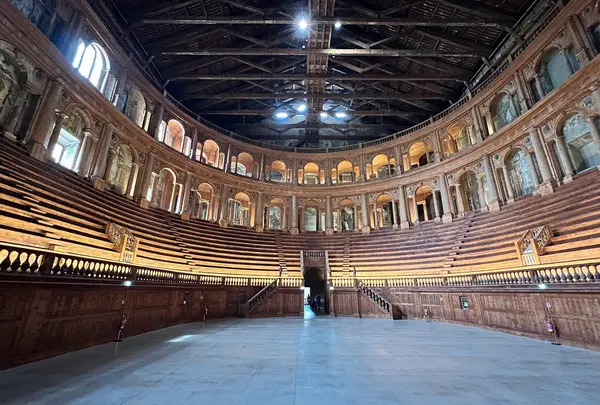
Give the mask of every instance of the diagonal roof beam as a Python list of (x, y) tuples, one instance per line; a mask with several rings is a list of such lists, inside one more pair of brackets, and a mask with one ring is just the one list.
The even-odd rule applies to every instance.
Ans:
[(514, 15), (503, 12), (497, 8), (488, 7), (480, 1), (466, 0), (437, 0), (441, 3), (454, 8), (468, 14), (483, 18), (506, 21), (507, 23), (512, 24), (516, 23), (517, 19)]

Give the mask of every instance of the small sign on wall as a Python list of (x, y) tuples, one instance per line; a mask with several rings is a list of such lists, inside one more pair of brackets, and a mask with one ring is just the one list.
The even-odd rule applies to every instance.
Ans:
[(466, 310), (470, 309), (469, 308), (469, 305), (467, 296), (460, 296), (460, 301), (461, 309)]

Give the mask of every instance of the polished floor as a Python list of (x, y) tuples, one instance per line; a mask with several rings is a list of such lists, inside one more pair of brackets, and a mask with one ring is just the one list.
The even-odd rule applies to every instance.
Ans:
[(182, 325), (126, 339), (114, 355), (114, 344), (103, 345), (5, 371), (0, 373), (0, 404), (128, 404), (169, 404), (330, 405), (371, 404), (382, 405), (429, 404), (444, 405), (541, 404), (596, 405), (600, 403), (600, 353), (464, 326), (416, 321), (397, 321), (372, 319), (322, 318), (307, 321), (297, 318), (212, 321), (203, 329), (201, 324)]

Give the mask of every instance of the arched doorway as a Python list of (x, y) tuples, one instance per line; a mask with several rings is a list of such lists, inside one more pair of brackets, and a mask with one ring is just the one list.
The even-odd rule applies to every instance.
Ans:
[(311, 267), (304, 271), (304, 294), (307, 298), (307, 302), (309, 306), (316, 315), (323, 315), (327, 314), (328, 302), (326, 283), (327, 281), (325, 271), (319, 268)]

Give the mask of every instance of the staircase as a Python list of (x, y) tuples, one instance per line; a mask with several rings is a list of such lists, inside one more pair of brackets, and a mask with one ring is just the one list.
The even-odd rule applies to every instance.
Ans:
[(344, 237), (343, 254), (342, 262), (342, 266), (344, 274), (350, 274), (350, 246), (351, 240), (350, 236), (346, 234)]
[(279, 277), (287, 277), (288, 273), (287, 263), (280, 232), (275, 233), (276, 247), (277, 245), (278, 260), (280, 269), (280, 273)]
[(265, 300), (277, 291), (279, 283), (279, 279), (277, 279), (272, 282), (263, 288), (250, 299), (244, 303), (240, 303), (239, 306), (238, 313), (239, 317), (245, 318), (258, 306)]
[(360, 281), (358, 285), (358, 289), (360, 293), (368, 299), (379, 308), (386, 317), (392, 318), (393, 313), (392, 308), (392, 304), (379, 293), (374, 290), (366, 285), (361, 281)]
[(473, 223), (473, 216), (474, 216), (472, 212), (467, 212), (462, 220), (463, 222), (458, 231), (456, 239), (450, 247), (450, 251), (448, 252), (443, 265), (443, 269), (448, 269), (453, 267), (453, 263), (461, 248), (461, 245), (465, 239)]

